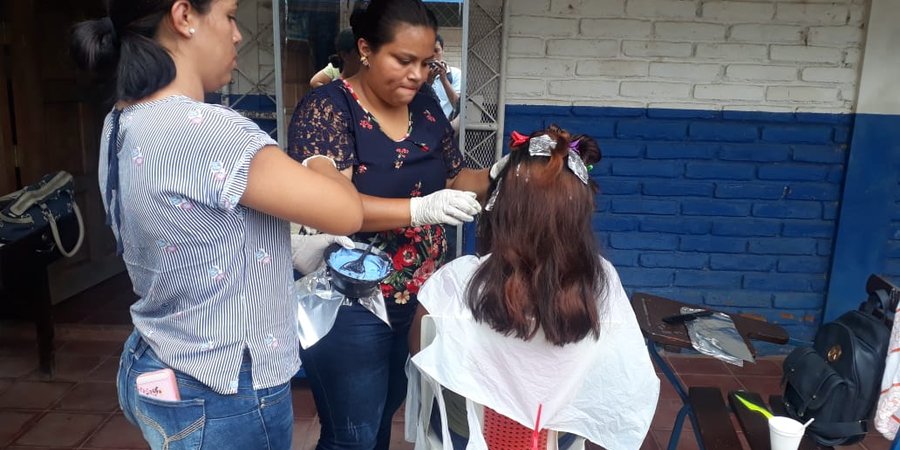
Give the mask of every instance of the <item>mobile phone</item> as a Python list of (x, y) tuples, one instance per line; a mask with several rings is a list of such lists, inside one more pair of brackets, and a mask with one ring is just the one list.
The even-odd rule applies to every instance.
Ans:
[(138, 394), (145, 397), (166, 401), (180, 401), (180, 396), (175, 375), (173, 370), (169, 368), (166, 368), (143, 374), (137, 377), (136, 382)]
[(440, 63), (436, 61), (430, 61), (428, 64), (431, 69), (437, 69), (440, 65)]

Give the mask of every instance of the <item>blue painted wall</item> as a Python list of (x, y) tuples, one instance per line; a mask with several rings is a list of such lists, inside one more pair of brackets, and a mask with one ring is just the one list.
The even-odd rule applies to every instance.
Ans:
[[(648, 292), (728, 310), (756, 315), (784, 326), (795, 339), (810, 340), (821, 321), (824, 305), (853, 116), (845, 115), (546, 106), (507, 105), (505, 133), (515, 130), (526, 133), (554, 122), (573, 132), (589, 134), (597, 138), (603, 152), (603, 161), (594, 167), (593, 175), (601, 188), (594, 225), (606, 256), (616, 265), (627, 290)], [(900, 263), (900, 244), (894, 251)]]

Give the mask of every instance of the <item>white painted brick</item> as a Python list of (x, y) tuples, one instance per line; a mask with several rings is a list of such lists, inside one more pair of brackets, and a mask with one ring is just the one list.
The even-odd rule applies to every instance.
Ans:
[(855, 4), (850, 7), (850, 15), (847, 22), (848, 25), (864, 25), (868, 17), (868, 11), (864, 4)]
[(838, 100), (838, 94), (839, 90), (836, 88), (820, 87), (798, 86), (769, 86), (766, 91), (766, 100), (783, 101), (806, 102), (830, 102)]
[(510, 18), (509, 25), (510, 34), (515, 35), (526, 35), (547, 37), (552, 36), (572, 36), (576, 34), (578, 30), (578, 20), (573, 18), (555, 18), (524, 16), (514, 16)]
[(686, 98), (690, 97), (691, 85), (684, 83), (656, 82), (647, 81), (622, 81), (620, 89), (620, 94), (625, 97), (633, 97), (654, 98), (658, 99), (663, 98), (669, 99)]
[(794, 4), (778, 3), (776, 7), (775, 22), (798, 23), (806, 25), (842, 25), (847, 23), (849, 16), (849, 11), (847, 6), (838, 4)]
[(619, 55), (619, 42), (615, 40), (581, 39), (554, 39), (547, 42), (547, 55), (553, 56), (596, 57), (615, 57)]
[[(643, 108), (647, 106), (645, 102), (627, 101), (614, 98), (604, 99), (601, 106), (608, 107), (633, 108)], [(572, 102), (572, 106), (580, 106), (595, 107), (599, 106), (597, 100), (577, 100), (577, 99)], [(579, 129), (574, 131), (580, 131)]]
[(508, 45), (507, 50), (510, 55), (518, 55), (541, 56), (545, 55), (545, 45), (543, 39), (534, 37), (516, 37), (512, 36), (508, 38)]
[(852, 102), (856, 100), (858, 89), (854, 86), (852, 87), (841, 88), (839, 96), (841, 100), (848, 101)]
[(664, 78), (677, 79), (684, 79), (698, 81), (710, 81), (718, 79), (721, 66), (717, 64), (684, 63), (654, 62), (650, 65), (649, 72), (651, 76)]
[(710, 44), (703, 43), (697, 44), (696, 53), (697, 58), (719, 59), (737, 61), (742, 61), (765, 60), (767, 57), (767, 47), (764, 45), (742, 44)]
[(711, 84), (705, 85), (696, 85), (694, 88), (694, 98), (700, 99), (723, 100), (729, 101), (738, 100), (760, 100), (764, 99), (764, 88), (759, 86), (739, 85)]
[(777, 43), (801, 43), (804, 37), (803, 32), (804, 28), (799, 26), (785, 25), (757, 24), (739, 24), (731, 27), (729, 35), (729, 41), (742, 42)]
[(794, 66), (751, 65), (745, 65), (735, 64), (729, 65), (726, 69), (726, 75), (729, 79), (734, 80), (765, 81), (792, 81), (797, 80), (797, 75), (798, 69)]
[(646, 77), (649, 71), (649, 63), (645, 61), (607, 60), (587, 60), (585, 61), (579, 61), (576, 67), (576, 75), (581, 76), (607, 76), (620, 77), (639, 76)]
[(549, 94), (554, 95), (573, 97), (589, 97), (594, 98), (613, 97), (617, 96), (618, 90), (618, 82), (614, 81), (580, 80), (559, 80), (548, 82)]
[(509, 78), (506, 83), (506, 87), (507, 95), (513, 96), (521, 98), (526, 97), (542, 97), (545, 95), (546, 81), (542, 79), (529, 79)]
[(862, 51), (858, 48), (849, 48), (844, 51), (843, 62), (844, 66), (858, 67), (861, 60)]
[(678, 58), (689, 57), (692, 53), (692, 44), (686, 43), (654, 42), (652, 41), (623, 41), (623, 54), (627, 56), (638, 57), (673, 57)]
[(615, 17), (622, 16), (625, 8), (625, 0), (552, 0), (550, 7), (551, 14), (566, 15), (573, 15), (581, 17)]
[(722, 111), (762, 111), (784, 113), (796, 112), (797, 108), (793, 106), (780, 106), (752, 104), (730, 103), (723, 106)]
[(653, 109), (662, 109), (685, 110), (695, 110), (699, 109), (708, 110), (712, 109), (717, 110), (721, 108), (716, 105), (708, 101), (692, 101), (690, 102), (651, 102), (647, 104), (647, 107)]
[(858, 74), (856, 69), (845, 68), (811, 67), (803, 69), (801, 79), (805, 81), (836, 83), (853, 83), (857, 81)]
[(684, 19), (694, 19), (697, 15), (697, 3), (693, 0), (628, 0), (626, 7), (626, 15), (629, 17), (643, 17), (655, 19), (673, 18)]
[(839, 64), (842, 60), (843, 55), (842, 50), (833, 48), (821, 47), (798, 46), (776, 45), (772, 45), (770, 51), (770, 58), (774, 61), (799, 62), (813, 62)]
[(719, 42), (724, 40), (726, 29), (724, 25), (690, 22), (658, 22), (654, 24), (655, 36), (661, 40), (692, 41), (715, 41)]
[(508, 2), (508, 6), (510, 9), (510, 15), (543, 15), (548, 12), (550, 5), (550, 0), (529, 0), (525, 1), (520, 1)]
[(838, 26), (834, 27), (810, 27), (808, 35), (808, 45), (818, 45), (831, 46), (829, 45), (844, 46), (859, 43), (863, 41), (863, 31), (860, 26)]
[(624, 19), (582, 19), (580, 26), (582, 36), (597, 37), (624, 38), (645, 38), (650, 36), (651, 32), (651, 22), (647, 21)]
[(510, 57), (507, 63), (507, 71), (510, 76), (543, 77), (557, 78), (564, 77), (570, 77), (574, 75), (574, 71), (575, 61), (568, 59), (530, 58)]
[(703, 4), (701, 14), (702, 20), (712, 20), (730, 23), (741, 22), (768, 21), (773, 17), (775, 9), (773, 4), (769, 3), (744, 2), (730, 1), (725, 1), (723, 2), (708, 2)]

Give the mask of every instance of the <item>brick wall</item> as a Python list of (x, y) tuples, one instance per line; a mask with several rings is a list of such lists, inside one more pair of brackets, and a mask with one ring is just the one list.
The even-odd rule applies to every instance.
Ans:
[(802, 1), (780, 0), (761, 2), (682, 0), (522, 0), (509, 3), (510, 11), (508, 53), (507, 104), (596, 105), (658, 108), (838, 112), (849, 112), (854, 104), (867, 2), (859, 0)]
[[(794, 338), (809, 339), (821, 323), (852, 126), (868, 7), (867, 0), (776, 0), (763, 2), (680, 0), (527, 0), (510, 2), (507, 85), (506, 133), (514, 129), (525, 132), (553, 123), (597, 137), (605, 159), (592, 171), (601, 188), (594, 225), (607, 257), (617, 265), (627, 291), (643, 291), (756, 315), (785, 326)], [(900, 214), (892, 250), (899, 263), (890, 266), (900, 272)]]

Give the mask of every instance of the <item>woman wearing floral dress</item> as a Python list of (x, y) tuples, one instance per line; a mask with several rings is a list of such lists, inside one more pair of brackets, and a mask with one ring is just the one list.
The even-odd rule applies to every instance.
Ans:
[(447, 245), (443, 223), (456, 225), (471, 220), (481, 210), (475, 196), (483, 197), (488, 185), (488, 170), (468, 170), (454, 139), (453, 131), (435, 99), (418, 92), (427, 77), (436, 35), (436, 21), (420, 0), (373, 0), (365, 10), (358, 10), (350, 17), (363, 68), (355, 76), (336, 81), (311, 91), (297, 106), (289, 132), (289, 154), (299, 160), (320, 156), (330, 157), (361, 193), (364, 207), (363, 231), (352, 237), (357, 241), (372, 242), (391, 256), (394, 271), (380, 286), (388, 308), (390, 327), (359, 304), (342, 308), (330, 333), (314, 346), (300, 352), (303, 365), (310, 379), (322, 427), (318, 449), (389, 449), (392, 415), (402, 403), (407, 389), (404, 368), (408, 353), (407, 334), (417, 305), (416, 295), (423, 282), (446, 261)]

